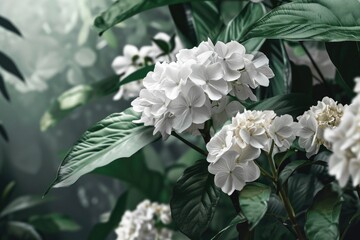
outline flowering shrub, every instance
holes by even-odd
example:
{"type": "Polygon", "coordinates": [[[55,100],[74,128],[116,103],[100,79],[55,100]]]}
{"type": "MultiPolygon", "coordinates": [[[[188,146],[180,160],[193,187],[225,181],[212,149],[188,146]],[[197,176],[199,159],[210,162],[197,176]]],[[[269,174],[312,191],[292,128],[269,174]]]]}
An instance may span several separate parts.
{"type": "MultiPolygon", "coordinates": [[[[337,0],[299,0],[287,3],[283,1],[222,1],[218,2],[187,1],[175,0],[169,7],[172,16],[184,49],[177,51],[174,46],[175,37],[160,40],[153,38],[154,46],[139,48],[128,45],[124,47],[124,55],[114,60],[113,67],[118,74],[122,74],[120,94],[125,93],[124,98],[136,97],[129,108],[120,113],[114,113],[90,128],[71,149],[61,165],[53,187],[69,186],[86,173],[96,173],[114,177],[128,183],[126,193],[121,196],[108,222],[111,230],[121,222],[116,232],[121,239],[174,239],[180,236],[192,239],[337,239],[346,237],[350,228],[358,219],[360,191],[359,128],[359,96],[353,98],[354,78],[359,75],[358,43],[354,42],[360,40],[359,14],[360,2],[356,0],[341,1],[337,0]],[[177,139],[191,149],[183,153],[178,145],[172,151],[181,151],[182,158],[159,165],[157,151],[147,155],[145,146],[160,139],[170,141],[177,139]],[[325,41],[326,51],[338,71],[332,79],[325,78],[304,40],[325,41]],[[133,212],[125,210],[134,204],[130,194],[135,189],[143,194],[139,198],[169,204],[172,222],[163,221],[158,209],[159,205],[144,201],[133,212]],[[299,49],[311,61],[313,72],[307,67],[291,63],[288,53],[299,54],[299,49]],[[139,79],[143,79],[134,91],[125,88],[139,79]],[[343,65],[344,56],[353,58],[356,64],[343,65]],[[156,53],[160,48],[165,55],[156,53]]],[[[144,10],[169,4],[167,1],[124,1],[117,1],[95,20],[95,26],[100,34],[116,24],[144,10]]],[[[360,95],[360,83],[356,83],[355,92],[360,95]]],[[[106,238],[108,231],[100,233],[106,238]]]]}

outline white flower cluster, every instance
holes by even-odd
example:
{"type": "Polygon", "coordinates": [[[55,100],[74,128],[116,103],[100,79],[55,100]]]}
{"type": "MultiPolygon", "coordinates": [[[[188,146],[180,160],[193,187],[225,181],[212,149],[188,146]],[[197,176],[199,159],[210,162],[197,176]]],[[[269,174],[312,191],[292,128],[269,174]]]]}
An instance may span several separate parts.
{"type": "Polygon", "coordinates": [[[332,146],[333,153],[329,159],[329,173],[335,176],[341,187],[345,186],[351,175],[353,186],[358,186],[360,183],[360,78],[355,78],[356,83],[355,90],[357,95],[353,100],[351,104],[344,109],[344,112],[339,124],[336,128],[325,130],[325,138],[332,146]]]}
{"type": "Polygon", "coordinates": [[[241,190],[247,182],[255,181],[260,175],[260,171],[254,160],[260,157],[261,149],[269,153],[273,141],[273,152],[280,152],[284,151],[290,147],[295,138],[294,124],[293,119],[290,115],[277,116],[273,111],[246,111],[243,113],[239,113],[232,119],[232,123],[223,127],[219,132],[214,135],[206,146],[209,153],[206,160],[211,163],[208,168],[209,172],[215,175],[214,181],[216,186],[220,187],[222,191],[230,195],[236,190],[241,190]]]}
{"type": "Polygon", "coordinates": [[[117,240],[171,240],[173,232],[169,229],[163,226],[171,223],[171,216],[170,207],[164,204],[152,203],[148,200],[144,200],[146,201],[141,202],[134,211],[126,211],[122,217],[121,221],[118,227],[115,231],[117,235],[117,240]]]}
{"type": "Polygon", "coordinates": [[[332,129],[339,125],[341,117],[343,116],[344,106],[338,103],[332,99],[328,97],[324,97],[321,102],[320,100],[317,105],[312,107],[302,115],[297,118],[298,122],[298,126],[299,146],[305,149],[308,158],[317,153],[318,153],[320,146],[323,145],[327,148],[331,150],[331,144],[325,140],[324,135],[325,129],[332,129]]]}
{"type": "MultiPolygon", "coordinates": [[[[254,55],[246,54],[244,46],[237,42],[233,41],[228,43],[218,42],[214,45],[209,39],[207,42],[202,42],[198,47],[180,50],[176,57],[177,62],[165,63],[157,63],[153,72],[148,73],[143,81],[145,88],[141,90],[139,97],[132,102],[134,110],[142,113],[141,119],[137,122],[143,123],[147,126],[155,126],[154,134],[160,132],[165,139],[174,130],[180,133],[186,130],[195,131],[202,128],[205,121],[209,120],[213,114],[219,114],[213,108],[219,105],[219,101],[228,103],[228,94],[235,96],[241,100],[249,99],[257,100],[251,89],[261,86],[269,86],[269,78],[275,76],[268,65],[269,61],[265,55],[261,53],[254,55]]],[[[221,110],[225,114],[233,111],[226,111],[226,106],[221,110]]],[[[242,109],[238,104],[237,108],[242,109]]]]}
{"type": "MultiPolygon", "coordinates": [[[[182,45],[179,38],[175,36],[175,47],[172,52],[166,55],[161,54],[163,53],[159,46],[154,43],[148,46],[142,46],[139,50],[136,46],[128,44],[124,46],[123,51],[123,55],[117,57],[113,60],[112,67],[117,75],[122,75],[120,80],[139,69],[145,66],[151,65],[158,61],[170,61],[175,58],[175,54],[182,48],[182,45]]],[[[139,96],[139,92],[143,87],[142,81],[141,80],[137,81],[134,81],[127,84],[121,86],[117,94],[115,95],[114,100],[118,100],[122,97],[127,100],[139,96]]],[[[154,36],[154,40],[161,40],[165,42],[170,42],[171,37],[165,33],[160,32],[154,36]]]]}

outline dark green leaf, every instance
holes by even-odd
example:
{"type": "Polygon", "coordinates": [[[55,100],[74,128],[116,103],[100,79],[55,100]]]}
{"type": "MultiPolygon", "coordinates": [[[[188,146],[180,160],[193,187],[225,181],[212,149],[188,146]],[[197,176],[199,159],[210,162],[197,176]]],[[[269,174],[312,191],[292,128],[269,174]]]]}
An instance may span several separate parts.
{"type": "Polygon", "coordinates": [[[128,196],[128,192],[124,192],[118,199],[114,208],[111,213],[109,220],[107,222],[101,223],[96,224],[92,229],[89,235],[88,240],[95,240],[106,239],[110,232],[114,230],[119,224],[122,217],[126,209],[126,204],[128,196]]]}
{"type": "Polygon", "coordinates": [[[317,165],[326,166],[328,162],[320,161],[301,160],[295,160],[286,165],[284,169],[280,172],[279,177],[279,183],[281,184],[285,184],[289,177],[297,170],[304,167],[311,165],[317,165]]]}
{"type": "Polygon", "coordinates": [[[275,96],[256,103],[249,107],[249,109],[254,110],[274,110],[278,115],[289,114],[295,117],[301,114],[309,108],[312,104],[312,100],[305,94],[301,94],[295,93],[293,94],[287,94],[275,96]]]}
{"type": "Polygon", "coordinates": [[[309,67],[305,65],[296,65],[292,63],[291,62],[292,77],[291,92],[296,93],[303,93],[308,94],[311,98],[312,94],[312,89],[313,79],[311,71],[309,67]]]}
{"type": "Polygon", "coordinates": [[[10,101],[10,97],[7,91],[5,84],[5,82],[1,74],[0,75],[0,91],[6,100],[7,99],[9,101],[10,101]]]}
{"type": "Polygon", "coordinates": [[[195,30],[194,21],[192,16],[190,4],[175,4],[173,5],[169,5],[169,9],[175,25],[177,29],[177,32],[179,37],[187,48],[190,48],[196,46],[198,42],[195,30]]]}
{"type": "Polygon", "coordinates": [[[153,37],[152,41],[164,52],[162,53],[168,54],[170,52],[170,48],[169,44],[165,41],[160,39],[154,39],[153,37]]]}
{"type": "Polygon", "coordinates": [[[191,167],[187,168],[184,172],[183,176],[178,180],[173,190],[173,195],[170,204],[173,219],[179,230],[191,239],[199,239],[201,234],[206,230],[212,218],[220,196],[220,190],[214,186],[213,175],[209,174],[207,168],[208,164],[205,160],[201,160],[191,167]]]}
{"type": "Polygon", "coordinates": [[[229,225],[224,228],[220,231],[212,238],[210,239],[213,240],[219,240],[223,239],[221,238],[225,232],[229,230],[231,228],[235,226],[239,223],[245,222],[246,220],[246,218],[242,216],[237,215],[229,224],[229,225]]]}
{"type": "Polygon", "coordinates": [[[184,3],[186,2],[203,1],[205,0],[154,0],[150,1],[146,0],[117,0],[104,12],[100,16],[96,17],[94,22],[95,30],[100,34],[101,34],[108,29],[125,20],[141,12],[154,8],[172,4],[184,3]]]}
{"type": "Polygon", "coordinates": [[[15,181],[12,181],[8,183],[2,191],[1,195],[0,204],[0,212],[7,203],[13,191],[16,184],[15,181]]]}
{"type": "Polygon", "coordinates": [[[1,234],[2,236],[1,240],[19,240],[17,239],[26,240],[40,240],[42,239],[38,232],[34,229],[34,227],[27,223],[15,221],[10,221],[6,223],[6,227],[5,232],[1,234]]]}
{"type": "Polygon", "coordinates": [[[35,206],[42,204],[46,202],[47,201],[38,196],[23,196],[18,198],[17,198],[8,204],[0,213],[0,218],[19,211],[34,207],[35,206]]]}
{"type": "Polygon", "coordinates": [[[9,138],[5,128],[2,122],[0,122],[0,134],[4,139],[5,141],[9,141],[9,138]]]}
{"type": "Polygon", "coordinates": [[[266,214],[262,219],[258,225],[256,227],[254,231],[254,240],[268,240],[272,239],[277,240],[295,240],[296,238],[288,228],[278,219],[274,216],[266,214]]]}
{"type": "Polygon", "coordinates": [[[148,73],[149,72],[154,70],[155,65],[150,65],[139,69],[132,73],[122,79],[118,85],[118,87],[119,87],[128,83],[145,78],[148,73]]]}
{"type": "Polygon", "coordinates": [[[120,158],[126,158],[131,156],[139,150],[150,143],[158,139],[157,135],[153,136],[153,127],[146,127],[142,124],[136,124],[132,122],[139,119],[139,114],[133,111],[132,108],[129,108],[121,113],[114,113],[87,130],[77,143],[73,146],[63,161],[58,171],[57,176],[52,186],[55,187],[62,187],[70,185],[76,181],[83,175],[93,171],[97,168],[108,165],[110,163],[120,158]]]}
{"type": "Polygon", "coordinates": [[[291,148],[285,152],[281,152],[274,155],[274,159],[275,163],[278,168],[289,158],[295,154],[298,150],[294,148],[291,148]]]}
{"type": "Polygon", "coordinates": [[[0,27],[2,27],[16,34],[21,37],[22,37],[22,35],[20,31],[18,29],[12,22],[5,18],[1,16],[0,17],[0,27]]]}
{"type": "Polygon", "coordinates": [[[274,39],[282,39],[301,40],[305,39],[321,41],[357,41],[360,37],[360,27],[359,23],[360,15],[360,2],[357,0],[296,0],[296,1],[282,5],[271,11],[253,25],[244,37],[244,39],[248,39],[256,37],[260,37],[274,39]]]}
{"type": "Polygon", "coordinates": [[[341,201],[339,195],[331,189],[331,185],[328,185],[315,196],[314,202],[310,208],[307,213],[307,217],[305,225],[305,229],[307,236],[310,240],[320,240],[339,239],[339,229],[338,231],[339,218],[341,207],[341,201]]]}
{"type": "Polygon", "coordinates": [[[33,226],[39,231],[43,233],[49,233],[70,232],[77,231],[81,228],[74,220],[67,216],[60,214],[56,213],[52,213],[52,214],[37,216],[33,216],[29,219],[29,223],[33,226]]]}
{"type": "Polygon", "coordinates": [[[257,183],[248,183],[240,192],[239,197],[240,207],[242,211],[249,223],[251,228],[249,229],[252,230],[256,226],[266,213],[271,192],[271,188],[263,184],[257,183]]]}
{"type": "Polygon", "coordinates": [[[197,37],[198,43],[205,41],[209,38],[214,41],[221,30],[223,26],[223,22],[220,17],[220,12],[218,8],[218,4],[215,2],[207,1],[205,2],[197,2],[191,3],[191,7],[193,19],[194,24],[197,37]]]}
{"type": "Polygon", "coordinates": [[[314,194],[315,188],[315,177],[314,175],[298,173],[291,176],[288,180],[288,197],[292,205],[295,212],[296,213],[298,213],[304,210],[310,206],[312,202],[314,194]]]}
{"type": "Polygon", "coordinates": [[[140,151],[128,158],[118,159],[107,165],[103,167],[98,168],[93,172],[100,174],[116,178],[127,183],[133,187],[136,188],[146,196],[152,200],[159,200],[161,190],[163,189],[163,176],[158,172],[149,169],[145,162],[145,157],[143,151],[140,151]],[[143,180],[146,179],[146,181],[143,180]]]}
{"type": "MultiPolygon", "coordinates": [[[[233,40],[238,41],[242,40],[244,35],[253,24],[263,16],[266,12],[265,7],[260,3],[245,2],[241,4],[245,5],[239,14],[232,20],[231,20],[218,36],[218,40],[226,42],[233,40]]],[[[264,38],[256,38],[249,41],[240,41],[245,47],[248,52],[253,52],[258,50],[264,41],[264,38]]]]}
{"type": "Polygon", "coordinates": [[[44,131],[51,127],[55,125],[62,119],[68,115],[77,108],[86,104],[91,101],[110,94],[115,93],[118,89],[119,76],[115,75],[105,79],[92,84],[84,85],[79,85],[72,88],[61,94],[55,101],[50,108],[50,109],[45,112],[40,121],[40,127],[42,131],[44,131]]]}
{"type": "Polygon", "coordinates": [[[24,77],[23,76],[16,65],[7,55],[0,51],[0,67],[1,67],[5,70],[14,75],[23,81],[25,81],[24,77]]]}
{"type": "Polygon", "coordinates": [[[354,80],[355,77],[360,76],[360,46],[358,42],[343,42],[339,43],[326,43],[326,48],[331,60],[338,70],[341,76],[337,76],[336,80],[343,89],[347,91],[347,93],[351,95],[353,94],[354,80]]]}
{"type": "Polygon", "coordinates": [[[261,99],[283,94],[288,94],[291,90],[291,68],[290,61],[286,52],[284,44],[282,40],[267,40],[263,46],[261,50],[269,59],[269,66],[274,71],[275,77],[271,79],[269,87],[259,89],[261,92],[261,99]]]}

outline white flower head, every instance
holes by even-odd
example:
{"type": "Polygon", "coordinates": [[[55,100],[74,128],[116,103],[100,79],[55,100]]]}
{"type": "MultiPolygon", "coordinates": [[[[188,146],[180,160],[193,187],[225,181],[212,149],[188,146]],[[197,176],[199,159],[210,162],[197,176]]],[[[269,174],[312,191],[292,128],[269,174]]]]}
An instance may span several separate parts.
{"type": "MultiPolygon", "coordinates": [[[[245,186],[246,182],[251,182],[256,180],[260,175],[260,171],[257,165],[252,161],[242,161],[242,154],[235,151],[229,151],[217,162],[209,165],[208,170],[210,173],[215,175],[214,181],[216,186],[221,188],[224,193],[230,195],[236,190],[240,191],[245,186]]],[[[249,156],[245,156],[246,158],[249,156]]]]}
{"type": "Polygon", "coordinates": [[[279,148],[283,151],[290,148],[291,144],[295,140],[296,136],[296,132],[294,131],[295,125],[292,116],[288,115],[282,115],[282,116],[274,118],[269,129],[269,134],[278,148],[279,148]]]}

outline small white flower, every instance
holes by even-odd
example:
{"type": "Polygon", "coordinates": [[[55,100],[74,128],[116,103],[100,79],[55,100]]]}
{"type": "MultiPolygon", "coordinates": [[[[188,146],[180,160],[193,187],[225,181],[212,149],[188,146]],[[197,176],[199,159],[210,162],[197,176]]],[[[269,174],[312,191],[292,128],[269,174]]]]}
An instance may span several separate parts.
{"type": "Polygon", "coordinates": [[[289,148],[294,140],[296,138],[294,129],[295,127],[292,116],[288,115],[283,115],[279,117],[277,117],[273,120],[269,130],[270,137],[274,140],[275,145],[278,147],[283,151],[289,148]]]}
{"type": "Polygon", "coordinates": [[[186,64],[180,64],[172,62],[166,67],[165,72],[165,78],[161,83],[160,88],[165,91],[166,96],[170,99],[172,100],[176,98],[179,94],[181,90],[182,87],[185,86],[192,71],[190,65],[186,64]]]}
{"type": "Polygon", "coordinates": [[[229,102],[229,97],[224,97],[218,101],[213,101],[212,104],[212,117],[213,125],[215,129],[218,129],[224,125],[224,123],[233,117],[238,113],[244,111],[244,107],[241,103],[237,101],[233,101],[229,102]]]}
{"type": "Polygon", "coordinates": [[[247,182],[251,182],[256,180],[260,175],[260,171],[256,164],[252,161],[241,161],[241,153],[231,151],[223,155],[222,159],[213,164],[209,164],[208,170],[210,173],[215,175],[214,181],[216,186],[221,188],[224,193],[230,195],[236,190],[240,191],[244,187],[247,182]]]}
{"type": "Polygon", "coordinates": [[[206,147],[209,153],[207,157],[207,161],[213,163],[218,161],[225,153],[229,151],[229,150],[233,145],[233,134],[231,130],[230,130],[228,126],[226,126],[223,128],[211,138],[211,140],[207,143],[206,147]]]}
{"type": "Polygon", "coordinates": [[[177,98],[170,102],[169,106],[169,110],[174,116],[174,124],[173,128],[179,132],[182,132],[191,126],[192,123],[199,124],[203,123],[208,120],[211,116],[211,109],[209,100],[206,97],[203,91],[200,87],[196,86],[192,86],[188,91],[184,89],[178,96],[177,98]]]}

